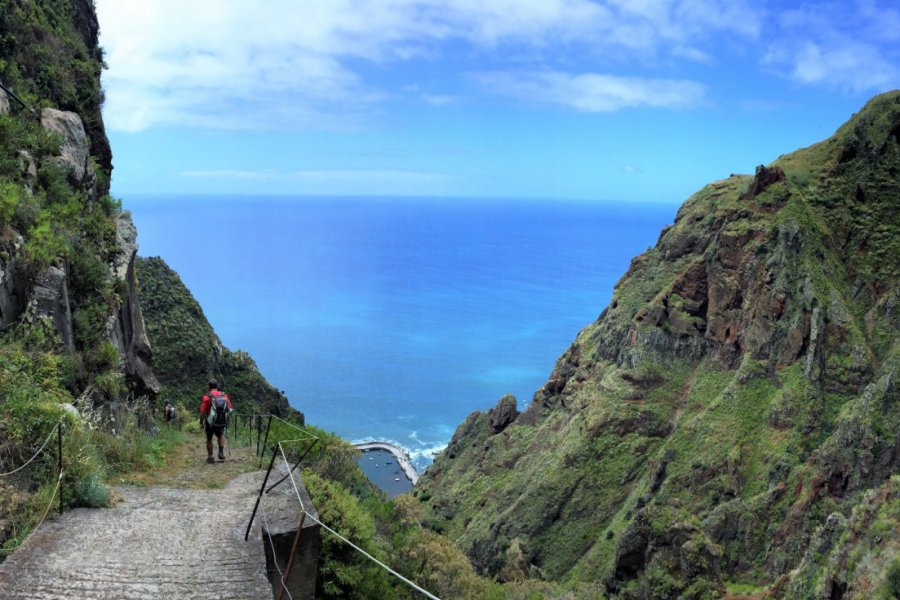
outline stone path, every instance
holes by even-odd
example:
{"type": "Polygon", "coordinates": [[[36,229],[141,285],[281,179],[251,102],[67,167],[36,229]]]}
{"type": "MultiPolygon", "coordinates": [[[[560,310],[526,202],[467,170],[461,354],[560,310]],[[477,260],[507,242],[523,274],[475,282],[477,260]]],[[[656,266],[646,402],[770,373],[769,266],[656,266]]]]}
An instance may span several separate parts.
{"type": "MultiPolygon", "coordinates": [[[[274,597],[268,578],[259,517],[255,522],[248,541],[244,542],[244,535],[264,473],[255,471],[239,475],[219,489],[196,489],[155,486],[144,488],[125,486],[115,488],[122,498],[113,508],[71,510],[41,526],[29,541],[0,565],[0,595],[3,599],[58,600],[231,599],[250,600],[274,597]]],[[[265,497],[264,505],[269,514],[297,504],[289,482],[265,497]]],[[[226,469],[227,462],[201,466],[198,462],[194,470],[226,469]]]]}

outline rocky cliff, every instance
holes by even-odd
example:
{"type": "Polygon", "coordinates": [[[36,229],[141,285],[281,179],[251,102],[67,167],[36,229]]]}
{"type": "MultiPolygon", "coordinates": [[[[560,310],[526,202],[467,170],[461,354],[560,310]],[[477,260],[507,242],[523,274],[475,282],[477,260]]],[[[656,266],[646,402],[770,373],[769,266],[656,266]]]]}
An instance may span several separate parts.
{"type": "Polygon", "coordinates": [[[785,156],[747,176],[734,175],[706,186],[686,201],[653,248],[633,260],[599,319],[581,331],[522,414],[505,397],[491,413],[472,413],[419,483],[417,496],[428,505],[429,525],[455,539],[482,573],[504,578],[530,576],[565,582],[602,581],[611,596],[625,598],[719,598],[729,589],[771,597],[836,599],[889,593],[888,572],[900,574],[900,408],[896,381],[900,367],[897,334],[900,323],[900,91],[876,97],[828,140],[785,156]]]}
{"type": "MultiPolygon", "coordinates": [[[[104,64],[98,42],[99,28],[92,0],[44,0],[40,2],[0,0],[0,139],[0,327],[9,337],[23,342],[26,348],[48,351],[65,365],[61,378],[71,394],[92,405],[115,404],[124,398],[147,397],[152,401],[160,390],[137,281],[137,232],[130,215],[108,192],[113,162],[100,111],[103,98],[99,77],[104,64]]],[[[210,374],[230,375],[253,408],[285,414],[290,411],[286,398],[268,385],[246,353],[224,351],[199,309],[196,324],[213,343],[195,352],[216,352],[202,371],[178,368],[191,364],[165,360],[175,352],[164,344],[180,342],[170,338],[157,338],[164,382],[168,385],[191,378],[195,397],[210,374]]],[[[174,286],[172,295],[194,302],[173,273],[155,283],[174,286]]],[[[151,323],[151,331],[160,332],[159,324],[151,323]]],[[[164,321],[171,315],[153,313],[164,321]]]]}
{"type": "Polygon", "coordinates": [[[86,0],[67,2],[26,3],[7,1],[0,3],[0,78],[11,93],[4,91],[0,111],[0,181],[3,209],[0,215],[0,324],[6,330],[19,329],[19,337],[28,337],[28,328],[43,328],[52,333],[58,350],[74,359],[68,384],[71,390],[97,402],[113,400],[125,392],[152,397],[160,388],[150,366],[150,350],[137,293],[134,265],[137,250],[135,229],[130,217],[107,193],[112,159],[100,114],[102,53],[97,45],[98,27],[92,4],[86,0]]]}

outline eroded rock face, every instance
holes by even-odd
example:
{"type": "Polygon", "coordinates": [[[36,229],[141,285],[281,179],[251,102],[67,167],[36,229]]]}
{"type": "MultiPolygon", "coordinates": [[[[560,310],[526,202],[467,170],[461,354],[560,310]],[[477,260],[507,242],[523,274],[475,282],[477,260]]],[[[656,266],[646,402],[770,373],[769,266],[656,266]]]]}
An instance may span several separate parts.
{"type": "Polygon", "coordinates": [[[24,279],[19,273],[16,258],[19,254],[24,244],[23,237],[7,226],[3,232],[2,239],[0,243],[0,292],[0,327],[6,326],[16,321],[24,309],[26,294],[24,279]]]}
{"type": "Polygon", "coordinates": [[[34,284],[29,295],[29,305],[27,310],[30,319],[38,319],[49,318],[53,323],[60,336],[65,347],[69,350],[74,349],[74,340],[72,324],[72,315],[69,300],[67,274],[63,269],[55,266],[49,266],[35,277],[34,284]]]}
{"type": "Polygon", "coordinates": [[[759,165],[756,169],[755,175],[753,180],[747,191],[742,197],[744,199],[752,199],[764,191],[774,183],[786,180],[785,172],[779,167],[767,167],[763,165],[759,165]]]}
{"type": "Polygon", "coordinates": [[[125,364],[125,372],[132,380],[139,395],[144,394],[154,396],[159,392],[160,385],[151,367],[152,353],[138,296],[134,265],[138,247],[136,240],[138,234],[129,211],[118,214],[116,225],[116,235],[118,251],[112,265],[113,276],[125,284],[127,291],[124,296],[122,305],[110,321],[109,330],[110,339],[115,343],[123,357],[125,364]]]}
{"type": "Polygon", "coordinates": [[[80,186],[84,181],[89,168],[88,162],[89,150],[87,138],[82,121],[78,114],[49,108],[44,108],[41,113],[41,125],[49,131],[57,133],[63,137],[63,141],[60,147],[60,155],[50,160],[67,170],[71,184],[80,186]]]}

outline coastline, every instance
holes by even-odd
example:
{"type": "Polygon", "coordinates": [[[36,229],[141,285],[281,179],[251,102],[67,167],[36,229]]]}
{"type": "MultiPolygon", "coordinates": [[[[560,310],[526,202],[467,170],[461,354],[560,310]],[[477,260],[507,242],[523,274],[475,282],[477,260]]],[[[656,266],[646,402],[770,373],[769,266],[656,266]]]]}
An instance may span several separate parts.
{"type": "Polygon", "coordinates": [[[387,442],[366,442],[362,443],[354,444],[354,447],[363,452],[370,450],[381,450],[389,452],[394,457],[413,486],[418,482],[419,475],[415,468],[411,463],[407,452],[403,449],[387,442]]]}

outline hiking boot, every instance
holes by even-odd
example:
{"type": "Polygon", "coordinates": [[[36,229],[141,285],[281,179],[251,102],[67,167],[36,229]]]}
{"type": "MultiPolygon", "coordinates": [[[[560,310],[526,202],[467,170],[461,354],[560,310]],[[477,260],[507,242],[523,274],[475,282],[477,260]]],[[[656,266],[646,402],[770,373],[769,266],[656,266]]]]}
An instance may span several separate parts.
{"type": "Polygon", "coordinates": [[[225,460],[226,457],[225,456],[223,447],[219,447],[218,458],[221,460],[225,460]]]}
{"type": "Polygon", "coordinates": [[[208,456],[206,463],[213,464],[215,463],[215,460],[212,455],[208,456]]]}

